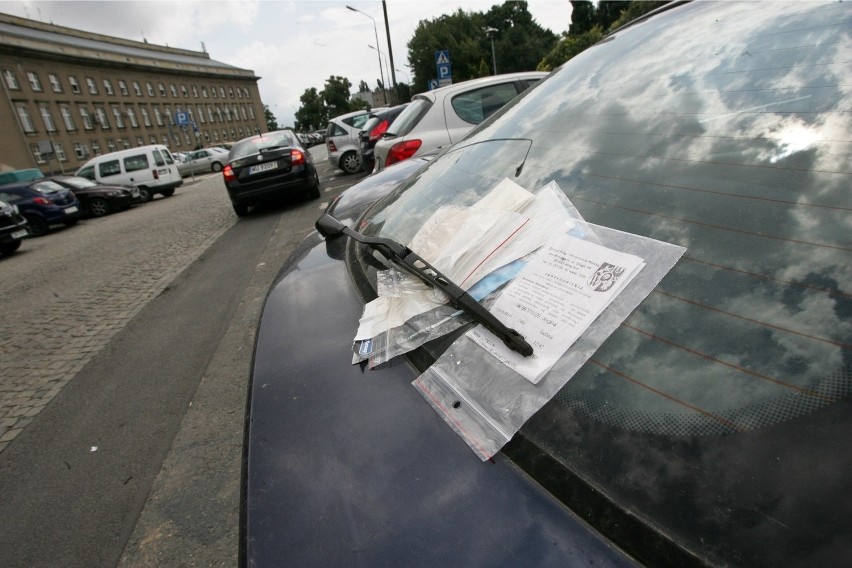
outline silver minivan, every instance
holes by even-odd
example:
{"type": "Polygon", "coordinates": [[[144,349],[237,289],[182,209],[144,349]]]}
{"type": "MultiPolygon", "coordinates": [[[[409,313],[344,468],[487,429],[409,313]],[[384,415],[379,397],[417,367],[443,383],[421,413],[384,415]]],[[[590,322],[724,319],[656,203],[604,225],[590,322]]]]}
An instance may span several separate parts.
{"type": "Polygon", "coordinates": [[[333,118],[329,122],[326,132],[326,144],[329,162],[335,167],[350,175],[361,171],[360,152],[358,135],[363,126],[369,120],[369,112],[365,110],[360,110],[333,118]]]}

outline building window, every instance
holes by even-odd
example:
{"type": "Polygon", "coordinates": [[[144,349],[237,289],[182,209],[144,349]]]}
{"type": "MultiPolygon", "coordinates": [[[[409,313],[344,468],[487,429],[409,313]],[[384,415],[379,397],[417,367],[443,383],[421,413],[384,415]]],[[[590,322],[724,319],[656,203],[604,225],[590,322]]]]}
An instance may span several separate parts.
{"type": "Polygon", "coordinates": [[[138,81],[134,81],[133,80],[132,85],[134,92],[137,97],[141,97],[142,96],[142,92],[141,87],[138,81]]]}
{"type": "Polygon", "coordinates": [[[165,85],[161,82],[159,83],[158,84],[158,88],[160,96],[164,97],[167,96],[165,85]]]}
{"type": "Polygon", "coordinates": [[[48,105],[46,104],[39,104],[39,110],[46,130],[51,132],[56,131],[56,126],[54,122],[48,105]]]}
{"type": "Polygon", "coordinates": [[[163,120],[159,107],[154,106],[155,119],[158,126],[163,126],[163,120]]]}
{"type": "Polygon", "coordinates": [[[7,86],[11,90],[20,90],[20,86],[18,82],[17,78],[14,72],[8,69],[3,69],[3,76],[7,86]]]}
{"type": "Polygon", "coordinates": [[[236,132],[234,128],[232,128],[231,127],[230,132],[231,139],[236,139],[236,132]]]}
{"type": "Polygon", "coordinates": [[[38,144],[33,144],[35,145],[31,145],[31,150],[37,164],[42,164],[46,163],[46,161],[40,150],[38,144]]]}
{"type": "Polygon", "coordinates": [[[58,75],[50,72],[49,77],[49,81],[51,85],[53,92],[58,93],[64,92],[63,91],[60,79],[58,75]]]}
{"type": "Polygon", "coordinates": [[[245,121],[247,120],[247,114],[245,105],[241,105],[240,109],[241,113],[242,120],[245,121]]]}
{"type": "Polygon", "coordinates": [[[168,136],[164,134],[163,136],[162,134],[162,144],[167,146],[169,145],[169,141],[168,136]]]}
{"type": "Polygon", "coordinates": [[[231,113],[230,109],[226,106],[224,112],[226,121],[231,121],[231,113]]]}
{"type": "Polygon", "coordinates": [[[120,93],[124,96],[128,96],[129,92],[128,87],[126,81],[122,80],[119,80],[118,84],[120,93]]]}
{"type": "Polygon", "coordinates": [[[148,127],[152,126],[152,125],[149,113],[146,107],[140,107],[140,112],[142,117],[143,123],[146,127],[148,127]]]}
{"type": "Polygon", "coordinates": [[[98,141],[92,141],[91,144],[92,151],[93,155],[98,156],[102,154],[100,145],[98,141]]]}
{"type": "Polygon", "coordinates": [[[107,142],[107,148],[109,152],[115,152],[117,149],[114,139],[108,137],[107,142]]]}
{"type": "Polygon", "coordinates": [[[67,161],[67,157],[64,151],[64,147],[63,147],[62,143],[57,142],[53,144],[55,154],[59,161],[67,161]]]}
{"type": "Polygon", "coordinates": [[[254,111],[252,106],[249,106],[248,109],[248,113],[251,120],[255,120],[255,116],[254,111]]]}
{"type": "Polygon", "coordinates": [[[81,89],[78,80],[73,76],[68,76],[68,81],[70,85],[72,93],[76,94],[80,94],[81,93],[81,89]]]}
{"type": "Polygon", "coordinates": [[[188,91],[185,85],[181,85],[181,92],[183,97],[186,98],[189,96],[188,91]]]}
{"type": "Polygon", "coordinates": [[[85,159],[88,154],[86,147],[79,142],[73,142],[73,146],[75,153],[76,157],[80,160],[85,159]]]}
{"type": "Polygon", "coordinates": [[[128,138],[122,138],[121,141],[122,144],[125,149],[130,148],[130,146],[131,146],[128,138]]]}
{"type": "Polygon", "coordinates": [[[236,90],[236,94],[238,99],[242,99],[242,90],[241,88],[237,88],[236,90]]]}
{"type": "Polygon", "coordinates": [[[98,91],[97,86],[93,78],[88,77],[87,76],[86,81],[88,88],[89,93],[93,95],[97,95],[98,91]]]}
{"type": "Polygon", "coordinates": [[[249,92],[248,88],[243,88],[244,94],[244,98],[249,99],[250,97],[250,90],[249,92]]]}
{"type": "Polygon", "coordinates": [[[199,121],[201,124],[205,124],[206,121],[203,107],[199,104],[197,108],[197,113],[199,121]]]}
{"type": "Polygon", "coordinates": [[[173,98],[177,98],[178,96],[177,90],[174,84],[170,84],[169,86],[173,98]]]}
{"type": "Polygon", "coordinates": [[[218,95],[217,90],[215,86],[211,86],[211,94],[213,99],[219,98],[218,97],[218,95]]]}
{"type": "Polygon", "coordinates": [[[171,112],[171,107],[165,105],[164,109],[165,119],[168,125],[169,124],[174,124],[173,119],[172,110],[171,112]]]}
{"type": "Polygon", "coordinates": [[[91,116],[87,107],[86,106],[78,105],[78,109],[85,129],[88,130],[93,130],[94,126],[91,116]]]}
{"type": "Polygon", "coordinates": [[[199,97],[198,90],[197,86],[193,85],[192,88],[192,90],[193,98],[197,98],[199,97]]]}
{"type": "Polygon", "coordinates": [[[112,106],[111,109],[114,117],[115,123],[117,128],[123,128],[125,127],[121,111],[117,106],[112,106]]]}
{"type": "Polygon", "coordinates": [[[221,108],[217,106],[216,108],[216,112],[218,119],[218,120],[220,123],[224,122],[223,120],[223,116],[221,108]]]}
{"type": "Polygon", "coordinates": [[[33,91],[40,92],[42,91],[42,87],[39,79],[36,73],[32,72],[27,72],[27,77],[33,91]]]}
{"type": "Polygon", "coordinates": [[[202,86],[201,89],[202,97],[206,99],[207,97],[208,99],[208,91],[206,86],[202,86]]]}
{"type": "Polygon", "coordinates": [[[60,111],[66,130],[70,132],[76,130],[76,127],[73,121],[72,114],[70,110],[67,105],[60,105],[60,111]]]}
{"type": "Polygon", "coordinates": [[[229,97],[233,99],[234,97],[234,91],[233,87],[229,87],[228,90],[229,97]]]}
{"type": "Polygon", "coordinates": [[[114,90],[110,80],[106,79],[103,79],[103,84],[105,91],[106,94],[110,96],[114,95],[114,90]]]}
{"type": "Polygon", "coordinates": [[[241,126],[238,130],[239,137],[241,138],[245,137],[244,136],[243,128],[241,126]]]}
{"type": "Polygon", "coordinates": [[[225,99],[226,95],[224,86],[220,86],[219,89],[220,97],[223,99],[225,99]]]}
{"type": "Polygon", "coordinates": [[[213,137],[215,142],[218,142],[219,140],[219,135],[217,130],[213,130],[213,137]]]}
{"type": "Polygon", "coordinates": [[[215,122],[213,110],[211,105],[207,105],[207,112],[210,124],[215,122]]]}
{"type": "Polygon", "coordinates": [[[146,87],[148,94],[151,98],[155,96],[155,91],[152,83],[150,82],[146,82],[146,87]]]}
{"type": "Polygon", "coordinates": [[[110,128],[106,113],[103,107],[99,106],[95,106],[95,113],[96,119],[102,130],[105,130],[110,128]]]}
{"type": "Polygon", "coordinates": [[[138,128],[139,126],[134,109],[132,108],[127,108],[126,111],[128,119],[132,128],[138,128]]]}
{"type": "Polygon", "coordinates": [[[149,138],[149,143],[153,145],[158,143],[155,135],[151,134],[149,138]]]}
{"type": "Polygon", "coordinates": [[[232,108],[232,113],[234,121],[238,121],[239,119],[238,107],[235,104],[232,108]]]}
{"type": "Polygon", "coordinates": [[[31,133],[35,132],[35,127],[30,115],[27,107],[22,103],[16,104],[16,110],[23,129],[26,133],[31,133]]]}
{"type": "Polygon", "coordinates": [[[137,136],[136,140],[137,146],[144,146],[145,144],[144,138],[141,136],[137,136]]]}

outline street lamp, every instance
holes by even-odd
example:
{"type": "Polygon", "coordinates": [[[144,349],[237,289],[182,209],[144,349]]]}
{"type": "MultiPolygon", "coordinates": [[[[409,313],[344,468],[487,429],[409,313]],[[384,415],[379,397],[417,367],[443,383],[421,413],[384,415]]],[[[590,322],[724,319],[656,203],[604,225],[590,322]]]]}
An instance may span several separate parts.
{"type": "Polygon", "coordinates": [[[494,45],[494,39],[493,34],[499,31],[497,28],[489,27],[484,29],[486,36],[490,38],[491,42],[492,57],[493,69],[493,74],[495,75],[497,74],[496,59],[494,45]]]}
{"type": "MultiPolygon", "coordinates": [[[[385,69],[390,69],[390,66],[388,62],[387,55],[383,52],[377,48],[373,46],[368,44],[368,48],[372,49],[377,51],[380,55],[385,57],[385,69]]],[[[390,71],[388,71],[389,75],[388,74],[388,78],[390,78],[390,71]]],[[[383,85],[387,90],[387,86],[383,84],[383,85]]],[[[394,86],[395,85],[390,86],[393,88],[394,86]]],[[[387,99],[387,97],[384,98],[387,99]]],[[[384,101],[387,102],[387,100],[384,101]]]]}
{"type": "MultiPolygon", "coordinates": [[[[346,8],[352,11],[357,12],[369,18],[373,21],[374,27],[374,31],[377,45],[379,44],[378,39],[377,28],[375,20],[373,17],[351,6],[347,5],[346,8]]],[[[377,53],[380,71],[380,75],[383,88],[383,92],[386,87],[383,72],[381,60],[381,54],[377,53]]]]}
{"type": "Polygon", "coordinates": [[[410,87],[410,76],[406,73],[401,70],[402,69],[395,68],[395,71],[404,74],[406,78],[406,85],[409,85],[410,87]]]}

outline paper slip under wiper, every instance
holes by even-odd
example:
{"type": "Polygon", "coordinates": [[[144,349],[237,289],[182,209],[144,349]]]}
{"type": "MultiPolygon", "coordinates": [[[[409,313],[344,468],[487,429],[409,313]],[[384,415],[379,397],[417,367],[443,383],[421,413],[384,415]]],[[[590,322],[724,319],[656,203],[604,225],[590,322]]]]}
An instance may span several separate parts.
{"type": "Polygon", "coordinates": [[[533,349],[520,333],[507,327],[461,288],[450,280],[426,261],[407,247],[391,239],[365,236],[349,228],[329,214],[323,214],[317,221],[315,226],[321,235],[327,238],[343,234],[382,253],[385,257],[428,285],[441,290],[449,297],[449,302],[453,307],[462,310],[502,340],[507,347],[526,357],[533,354],[533,349]]]}

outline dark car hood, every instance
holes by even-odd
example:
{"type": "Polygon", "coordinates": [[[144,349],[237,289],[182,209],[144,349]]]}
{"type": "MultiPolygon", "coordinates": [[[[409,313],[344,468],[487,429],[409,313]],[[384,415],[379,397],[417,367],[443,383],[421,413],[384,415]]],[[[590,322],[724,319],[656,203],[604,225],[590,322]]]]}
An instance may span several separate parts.
{"type": "Polygon", "coordinates": [[[501,455],[486,464],[479,461],[410,384],[418,374],[403,358],[372,372],[352,363],[351,343],[363,306],[343,261],[345,240],[337,239],[325,244],[315,232],[294,253],[267,298],[256,341],[244,466],[242,559],[249,566],[513,565],[631,565],[628,561],[501,455]]]}

